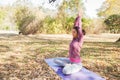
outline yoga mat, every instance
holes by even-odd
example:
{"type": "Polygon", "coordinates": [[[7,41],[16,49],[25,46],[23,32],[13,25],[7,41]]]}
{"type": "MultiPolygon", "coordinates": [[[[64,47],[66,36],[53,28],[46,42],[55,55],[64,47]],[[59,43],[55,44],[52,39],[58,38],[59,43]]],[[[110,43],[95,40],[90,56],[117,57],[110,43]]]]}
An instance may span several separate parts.
{"type": "Polygon", "coordinates": [[[63,67],[61,67],[54,63],[54,61],[52,61],[56,58],[53,58],[49,59],[45,59],[45,62],[58,74],[62,79],[63,80],[106,80],[95,73],[83,67],[79,72],[73,74],[67,75],[63,74],[62,71],[63,67]]]}

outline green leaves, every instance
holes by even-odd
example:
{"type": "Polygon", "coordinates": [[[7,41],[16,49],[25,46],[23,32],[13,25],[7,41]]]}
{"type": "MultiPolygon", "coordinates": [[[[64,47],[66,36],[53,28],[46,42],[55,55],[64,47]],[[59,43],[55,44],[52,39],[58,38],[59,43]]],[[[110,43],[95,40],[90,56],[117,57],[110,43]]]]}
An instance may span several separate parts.
{"type": "Polygon", "coordinates": [[[120,15],[115,14],[110,16],[104,21],[106,24],[106,25],[111,26],[120,26],[120,15]]]}
{"type": "Polygon", "coordinates": [[[89,27],[92,20],[91,19],[83,18],[82,19],[82,24],[83,28],[85,28],[89,27]]]}
{"type": "Polygon", "coordinates": [[[117,30],[117,32],[120,32],[120,15],[116,14],[109,16],[104,22],[109,28],[110,29],[117,30]]]}
{"type": "Polygon", "coordinates": [[[2,10],[0,7],[0,23],[2,23],[3,19],[4,19],[6,14],[5,10],[2,10]]]}
{"type": "Polygon", "coordinates": [[[105,20],[104,21],[104,22],[107,26],[109,30],[109,32],[114,33],[120,33],[120,0],[106,0],[98,11],[99,11],[98,14],[99,16],[105,19],[105,20]],[[104,18],[108,18],[106,19],[104,18]]]}

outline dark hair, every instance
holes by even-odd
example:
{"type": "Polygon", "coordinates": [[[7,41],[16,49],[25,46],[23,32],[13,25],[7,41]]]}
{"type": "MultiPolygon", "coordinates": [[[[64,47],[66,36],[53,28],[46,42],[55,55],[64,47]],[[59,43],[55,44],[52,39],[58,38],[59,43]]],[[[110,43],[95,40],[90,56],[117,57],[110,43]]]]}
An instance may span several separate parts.
{"type": "Polygon", "coordinates": [[[86,32],[83,28],[82,31],[83,35],[86,35],[86,32]]]}
{"type": "Polygon", "coordinates": [[[78,27],[73,27],[73,29],[75,29],[78,35],[78,27]]]}
{"type": "MultiPolygon", "coordinates": [[[[73,27],[73,30],[74,28],[77,32],[78,34],[78,31],[79,27],[73,27]]],[[[83,35],[86,35],[86,32],[83,28],[82,31],[83,35]]]]}

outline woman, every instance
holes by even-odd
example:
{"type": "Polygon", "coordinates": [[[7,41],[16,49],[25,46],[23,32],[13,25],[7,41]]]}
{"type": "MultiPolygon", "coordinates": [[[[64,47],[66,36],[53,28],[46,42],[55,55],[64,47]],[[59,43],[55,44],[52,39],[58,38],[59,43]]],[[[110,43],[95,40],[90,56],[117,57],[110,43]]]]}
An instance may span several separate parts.
{"type": "Polygon", "coordinates": [[[80,13],[76,19],[75,18],[74,26],[72,31],[73,39],[70,44],[69,53],[69,59],[67,58],[58,58],[54,60],[56,64],[58,64],[60,66],[64,66],[63,70],[62,70],[64,74],[70,74],[75,73],[81,70],[82,66],[81,59],[80,58],[80,54],[79,54],[82,47],[83,41],[83,36],[85,33],[84,29],[83,31],[82,28],[81,18],[80,13]]]}

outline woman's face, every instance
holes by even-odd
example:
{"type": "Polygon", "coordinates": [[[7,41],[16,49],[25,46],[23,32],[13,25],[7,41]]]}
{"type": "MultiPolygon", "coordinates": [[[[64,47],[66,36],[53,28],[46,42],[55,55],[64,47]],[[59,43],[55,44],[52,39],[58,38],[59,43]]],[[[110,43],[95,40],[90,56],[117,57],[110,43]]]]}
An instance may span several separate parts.
{"type": "Polygon", "coordinates": [[[73,38],[77,38],[77,31],[74,29],[72,29],[72,32],[73,38]]]}

